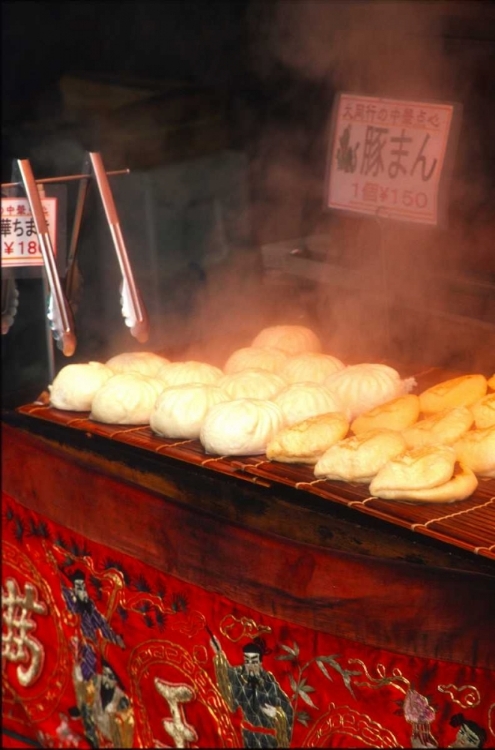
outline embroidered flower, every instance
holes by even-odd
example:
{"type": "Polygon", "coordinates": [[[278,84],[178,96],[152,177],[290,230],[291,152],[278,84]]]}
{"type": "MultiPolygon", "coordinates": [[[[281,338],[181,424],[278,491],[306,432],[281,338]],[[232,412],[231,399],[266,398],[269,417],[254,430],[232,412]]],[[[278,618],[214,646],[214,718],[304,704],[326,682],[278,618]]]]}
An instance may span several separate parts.
{"type": "Polygon", "coordinates": [[[428,699],[411,688],[406,694],[403,707],[405,719],[410,723],[431,723],[435,717],[435,710],[428,704],[428,699]]]}

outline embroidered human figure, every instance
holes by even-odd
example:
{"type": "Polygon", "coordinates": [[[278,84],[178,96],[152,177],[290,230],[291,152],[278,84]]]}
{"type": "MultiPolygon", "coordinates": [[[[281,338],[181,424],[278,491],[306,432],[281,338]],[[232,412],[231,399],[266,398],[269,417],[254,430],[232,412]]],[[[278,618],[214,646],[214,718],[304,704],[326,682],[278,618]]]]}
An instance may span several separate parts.
{"type": "Polygon", "coordinates": [[[95,673],[97,661],[97,657],[95,648],[100,637],[123,648],[124,644],[122,637],[115,632],[97,608],[94,602],[89,596],[86,586],[84,573],[78,569],[69,577],[73,584],[72,589],[62,585],[62,593],[69,611],[79,616],[81,630],[83,637],[83,641],[81,645],[80,664],[83,677],[86,680],[90,679],[95,673]]]}
{"type": "Polygon", "coordinates": [[[262,667],[262,659],[265,652],[261,644],[254,640],[243,647],[243,665],[231,666],[216,639],[212,637],[211,644],[214,651],[214,665],[219,688],[232,713],[240,708],[243,716],[241,724],[244,746],[250,748],[270,748],[289,747],[292,732],[293,716],[293,709],[288,697],[280,687],[273,675],[262,667]]]}
{"type": "Polygon", "coordinates": [[[447,746],[450,748],[482,748],[487,739],[486,731],[474,721],[465,719],[461,712],[452,716],[449,723],[454,727],[459,727],[456,737],[453,743],[447,746]]]}
{"type": "Polygon", "coordinates": [[[80,664],[76,663],[73,672],[73,679],[76,691],[77,708],[69,709],[70,715],[74,718],[80,717],[83,723],[85,736],[91,746],[97,748],[101,746],[101,739],[111,743],[113,747],[129,748],[133,746],[134,720],[134,715],[131,703],[125,692],[122,684],[115,671],[107,661],[102,659],[100,673],[95,673],[89,680],[85,680],[82,674],[80,664]]]}

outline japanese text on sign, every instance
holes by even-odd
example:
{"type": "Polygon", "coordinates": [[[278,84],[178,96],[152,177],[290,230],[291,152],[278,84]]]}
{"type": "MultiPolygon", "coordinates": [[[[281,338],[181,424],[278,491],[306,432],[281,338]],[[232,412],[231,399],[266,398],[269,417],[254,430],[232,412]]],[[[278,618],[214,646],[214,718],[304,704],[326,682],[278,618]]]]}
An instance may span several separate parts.
{"type": "MultiPolygon", "coordinates": [[[[27,198],[1,198],[1,231],[2,253],[2,267],[35,266],[43,266],[43,260],[34,221],[27,198]]],[[[42,198],[42,206],[54,252],[56,256],[57,198],[42,198]]]]}
{"type": "Polygon", "coordinates": [[[438,192],[455,105],[412,102],[341,94],[338,100],[328,182],[327,207],[403,220],[431,224],[438,224],[438,192]]]}

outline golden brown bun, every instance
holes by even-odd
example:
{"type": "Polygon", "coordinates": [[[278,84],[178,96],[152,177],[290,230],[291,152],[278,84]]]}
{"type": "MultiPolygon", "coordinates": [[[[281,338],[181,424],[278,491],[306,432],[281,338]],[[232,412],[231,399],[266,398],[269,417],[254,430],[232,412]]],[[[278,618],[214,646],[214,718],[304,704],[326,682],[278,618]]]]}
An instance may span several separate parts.
{"type": "Polygon", "coordinates": [[[467,407],[464,406],[450,409],[437,413],[417,422],[407,429],[402,432],[408,448],[413,448],[428,445],[442,444],[451,445],[470,429],[474,421],[473,413],[467,407]]]}
{"type": "Polygon", "coordinates": [[[428,388],[419,395],[420,403],[420,409],[423,414],[428,415],[460,406],[470,406],[485,395],[487,390],[487,380],[482,374],[471,374],[447,380],[428,388]]]}
{"type": "Polygon", "coordinates": [[[470,407],[470,409],[474,417],[474,421],[475,427],[481,429],[493,426],[495,425],[495,393],[489,393],[470,407]]]}
{"type": "Polygon", "coordinates": [[[376,407],[358,416],[351,424],[351,431],[357,435],[372,429],[389,429],[401,431],[414,424],[417,420],[419,416],[420,404],[418,396],[414,394],[408,394],[394,399],[376,407]]]}
{"type": "Polygon", "coordinates": [[[337,442],[344,438],[348,431],[349,425],[348,421],[342,413],[332,412],[313,417],[294,424],[278,432],[267,445],[266,454],[269,459],[289,463],[298,463],[315,464],[320,456],[329,448],[337,442]]]}
{"type": "Polygon", "coordinates": [[[368,482],[390,458],[396,456],[406,450],[406,444],[401,434],[397,431],[381,429],[369,431],[356,436],[352,436],[340,441],[326,451],[317,462],[314,472],[314,476],[343,481],[368,482]]]}
{"type": "Polygon", "coordinates": [[[452,478],[443,484],[428,489],[406,490],[384,490],[375,491],[370,485],[370,493],[383,499],[419,502],[425,502],[448,503],[465,499],[473,494],[478,484],[478,481],[473,471],[464,465],[456,463],[452,478]]]}
{"type": "Polygon", "coordinates": [[[482,429],[478,429],[469,431],[458,441],[453,446],[457,456],[458,460],[473,470],[478,476],[491,477],[495,477],[495,426],[482,429]]]}
{"type": "Polygon", "coordinates": [[[494,374],[488,379],[487,384],[488,382],[488,386],[491,390],[495,391],[495,374],[494,374]]]}
{"type": "Polygon", "coordinates": [[[381,469],[372,481],[370,487],[371,494],[384,498],[383,492],[413,491],[429,489],[443,484],[452,478],[456,459],[456,453],[453,447],[439,445],[435,446],[425,446],[407,451],[389,460],[381,469]]]}

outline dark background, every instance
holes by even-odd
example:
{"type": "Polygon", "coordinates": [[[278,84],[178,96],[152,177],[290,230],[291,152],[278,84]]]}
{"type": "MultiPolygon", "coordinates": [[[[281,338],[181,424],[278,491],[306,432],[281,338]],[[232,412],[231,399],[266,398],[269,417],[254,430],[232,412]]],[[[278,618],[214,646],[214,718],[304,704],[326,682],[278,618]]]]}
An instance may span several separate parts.
{"type": "MultiPolygon", "coordinates": [[[[321,334],[327,350],[352,361],[389,354],[453,367],[494,369],[495,277],[495,3],[491,2],[395,2],[311,0],[189,0],[158,2],[2,2],[2,181],[9,181],[13,158],[29,158],[38,177],[79,172],[85,150],[101,150],[107,169],[131,168],[137,179],[163,169],[228,154],[240,154],[246,169],[238,176],[248,205],[240,207],[243,230],[234,232],[229,257],[212,269],[184,258],[184,267],[164,278],[161,293],[169,302],[164,323],[176,335],[160,339],[160,347],[181,356],[203,355],[206,340],[224,341],[208,358],[220,360],[235,345],[243,346],[263,323],[305,321],[321,334]],[[371,222],[322,212],[322,202],[329,120],[334,95],[338,90],[459,102],[463,107],[463,118],[448,205],[448,226],[441,229],[387,225],[379,233],[371,222]],[[270,286],[260,247],[314,233],[329,234],[329,259],[344,269],[360,269],[380,254],[386,256],[393,291],[384,323],[383,312],[372,298],[303,279],[285,278],[270,286]]],[[[105,284],[97,260],[101,252],[96,205],[89,203],[90,223],[81,237],[81,263],[86,262],[85,295],[77,315],[80,359],[110,357],[117,348],[136,348],[136,341],[118,330],[119,307],[108,317],[105,284]],[[97,321],[105,320],[106,329],[90,320],[99,303],[97,321]]],[[[12,329],[1,341],[10,383],[47,379],[39,370],[44,342],[44,319],[35,282],[20,282],[22,304],[12,329]]],[[[140,255],[130,249],[139,275],[140,255]]],[[[167,236],[160,251],[167,258],[167,236]]],[[[124,217],[132,236],[132,219],[124,217]]]]}
{"type": "MultiPolygon", "coordinates": [[[[414,95],[460,102],[464,106],[463,147],[457,168],[471,179],[471,190],[453,192],[451,211],[474,213],[493,202],[495,147],[493,124],[495,112],[495,2],[450,0],[446,2],[354,0],[346,2],[327,0],[207,0],[168,0],[164,2],[86,2],[2,1],[2,181],[10,179],[11,157],[28,156],[42,168],[49,166],[49,158],[35,150],[56,134],[62,140],[69,137],[84,148],[98,148],[103,143],[101,113],[94,107],[70,108],[70,78],[74,74],[84,83],[95,79],[132,88],[149,87],[156,120],[158,109],[182,93],[202,91],[222,112],[227,133],[224,144],[246,150],[252,163],[262,170],[270,150],[282,151],[280,139],[286,137],[299,160],[309,161],[311,171],[321,175],[326,156],[328,118],[335,90],[348,86],[359,92],[403,96],[414,95]]],[[[135,114],[137,107],[114,106],[124,117],[135,114]]],[[[150,167],[175,155],[162,153],[150,167]]],[[[118,140],[118,119],[116,115],[111,125],[118,140]]],[[[184,109],[183,123],[194,113],[184,109]]]]}

